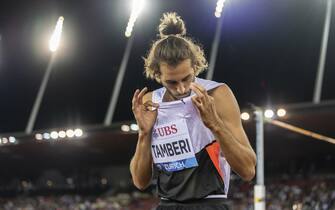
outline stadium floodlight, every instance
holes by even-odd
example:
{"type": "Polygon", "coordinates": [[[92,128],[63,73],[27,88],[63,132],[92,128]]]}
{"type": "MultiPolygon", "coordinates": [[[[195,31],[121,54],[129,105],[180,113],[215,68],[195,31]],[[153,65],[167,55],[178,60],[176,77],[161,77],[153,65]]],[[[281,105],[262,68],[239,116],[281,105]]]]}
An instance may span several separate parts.
{"type": "Polygon", "coordinates": [[[131,124],[130,127],[131,130],[134,131],[138,131],[139,129],[138,125],[136,124],[131,124]]]}
{"type": "Polygon", "coordinates": [[[107,178],[104,177],[101,179],[101,183],[102,185],[106,185],[108,182],[107,178]]]}
{"type": "Polygon", "coordinates": [[[286,114],[286,110],[281,108],[277,110],[277,116],[280,117],[284,117],[286,114]]]}
{"type": "Polygon", "coordinates": [[[72,129],[68,129],[66,132],[67,137],[71,138],[75,136],[73,135],[75,135],[73,130],[72,129]]]}
{"type": "Polygon", "coordinates": [[[275,115],[274,114],[273,110],[269,109],[267,109],[266,111],[265,109],[264,116],[267,118],[271,118],[275,115]]]}
{"type": "Polygon", "coordinates": [[[39,133],[38,133],[36,134],[35,135],[35,139],[38,140],[43,140],[43,135],[39,133]]]}
{"type": "Polygon", "coordinates": [[[53,182],[51,180],[47,180],[47,183],[46,183],[48,187],[52,187],[53,186],[53,182]]]}
{"type": "Polygon", "coordinates": [[[214,13],[215,17],[220,18],[221,14],[221,13],[217,11],[214,13]]]}
{"type": "Polygon", "coordinates": [[[58,49],[61,37],[63,24],[64,18],[62,15],[58,20],[54,31],[49,41],[49,48],[51,52],[55,52],[58,49]]]}
{"type": "Polygon", "coordinates": [[[129,125],[122,125],[121,128],[122,131],[125,132],[129,132],[130,130],[130,129],[129,125]]]}
{"type": "Polygon", "coordinates": [[[50,134],[48,133],[44,133],[43,136],[43,138],[47,140],[50,139],[50,134]]]}
{"type": "Polygon", "coordinates": [[[303,209],[302,203],[297,203],[292,206],[292,210],[299,210],[303,209]]]}
{"type": "Polygon", "coordinates": [[[4,137],[3,139],[2,137],[2,142],[3,144],[7,144],[8,142],[8,138],[4,137]]]}
{"type": "Polygon", "coordinates": [[[126,37],[130,37],[131,35],[131,31],[126,31],[125,34],[126,37]]]}
{"type": "Polygon", "coordinates": [[[27,188],[28,186],[28,182],[24,180],[21,182],[21,183],[24,188],[27,188]]]}
{"type": "Polygon", "coordinates": [[[76,137],[80,137],[84,134],[83,133],[82,129],[80,129],[78,128],[74,130],[74,134],[76,137]]]}
{"type": "Polygon", "coordinates": [[[66,132],[62,130],[63,131],[59,131],[58,134],[58,136],[61,138],[65,138],[66,136],[66,132]]]}
{"type": "Polygon", "coordinates": [[[69,185],[73,185],[73,179],[69,177],[66,179],[67,184],[69,185]]]}
{"type": "Polygon", "coordinates": [[[125,32],[125,36],[128,37],[130,37],[131,36],[134,25],[139,15],[143,9],[145,5],[145,0],[133,0],[132,4],[132,8],[130,17],[128,21],[127,27],[125,32]]]}
{"type": "Polygon", "coordinates": [[[0,146],[2,143],[2,138],[0,138],[0,146]]]}
{"type": "Polygon", "coordinates": [[[218,0],[216,5],[215,14],[214,12],[215,17],[220,18],[221,16],[222,11],[224,6],[225,0],[218,0]]]}
{"type": "Polygon", "coordinates": [[[250,117],[249,113],[245,112],[244,111],[241,115],[241,119],[245,121],[249,120],[250,118],[250,117]]]}
{"type": "Polygon", "coordinates": [[[52,139],[58,139],[59,136],[57,131],[52,131],[50,135],[52,139]]]}
{"type": "Polygon", "coordinates": [[[12,136],[9,137],[9,142],[13,144],[14,143],[16,142],[16,138],[12,136]]]}

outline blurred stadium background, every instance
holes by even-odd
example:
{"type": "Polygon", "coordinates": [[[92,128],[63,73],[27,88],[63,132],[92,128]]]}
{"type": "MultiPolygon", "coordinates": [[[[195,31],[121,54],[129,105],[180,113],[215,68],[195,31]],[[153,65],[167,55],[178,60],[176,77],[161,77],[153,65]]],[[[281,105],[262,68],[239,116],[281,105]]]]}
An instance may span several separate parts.
{"type": "MultiPolygon", "coordinates": [[[[285,0],[277,1],[255,0],[205,0],[151,0],[134,2],[145,2],[142,11],[132,11],[132,1],[119,0],[79,1],[48,0],[42,1],[2,2],[0,19],[0,209],[153,209],[158,202],[154,185],[142,193],[132,186],[128,166],[137,142],[137,128],[131,112],[131,97],[136,88],[147,86],[152,90],[160,86],[143,78],[143,58],[156,35],[159,19],[163,12],[176,11],[185,20],[189,35],[202,44],[213,69],[213,79],[226,83],[232,88],[243,112],[248,113],[250,119],[242,121],[252,145],[256,149],[256,127],[251,104],[275,110],[282,108],[286,110],[286,116],[272,118],[329,137],[335,137],[335,59],[335,26],[332,0],[285,0]],[[63,25],[62,32],[58,31],[60,43],[57,51],[52,52],[48,44],[58,19],[63,25]],[[315,99],[316,80],[319,68],[324,70],[320,93],[320,100],[315,99]],[[124,70],[123,80],[120,74],[124,70]]],[[[335,210],[335,147],[333,143],[290,131],[269,123],[264,123],[264,171],[267,209],[310,209],[335,210]]],[[[229,204],[235,209],[254,209],[254,187],[257,178],[248,183],[241,181],[238,176],[232,175],[229,204]]]]}

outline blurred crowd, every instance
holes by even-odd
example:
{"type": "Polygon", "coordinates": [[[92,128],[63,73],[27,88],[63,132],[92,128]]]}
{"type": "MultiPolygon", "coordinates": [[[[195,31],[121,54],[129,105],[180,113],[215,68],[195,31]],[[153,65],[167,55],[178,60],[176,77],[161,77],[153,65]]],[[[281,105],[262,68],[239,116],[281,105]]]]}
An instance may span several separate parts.
{"type": "MultiPolygon", "coordinates": [[[[267,210],[335,210],[335,178],[333,175],[329,176],[321,176],[311,177],[307,179],[300,177],[284,177],[272,179],[266,183],[266,202],[267,210]]],[[[243,210],[250,210],[254,209],[253,204],[254,200],[253,193],[253,186],[243,183],[245,184],[236,185],[231,187],[231,195],[230,197],[233,201],[234,209],[243,210]]]]}
{"type": "Polygon", "coordinates": [[[131,194],[129,193],[121,193],[114,196],[93,196],[71,195],[50,196],[16,197],[14,198],[0,199],[0,209],[9,210],[77,210],[141,210],[145,209],[149,210],[154,209],[159,200],[150,194],[145,194],[136,192],[131,194]]]}
{"type": "MultiPolygon", "coordinates": [[[[0,209],[9,210],[68,210],[121,210],[150,210],[155,208],[159,200],[152,191],[144,192],[139,191],[116,193],[107,193],[91,195],[68,194],[58,195],[23,195],[12,197],[0,198],[0,209]]],[[[335,175],[323,175],[306,178],[300,177],[283,177],[272,178],[266,181],[266,204],[268,210],[335,210],[335,175]]],[[[233,179],[230,186],[230,198],[228,204],[235,210],[253,210],[253,189],[254,183],[246,183],[233,176],[233,179]]]]}

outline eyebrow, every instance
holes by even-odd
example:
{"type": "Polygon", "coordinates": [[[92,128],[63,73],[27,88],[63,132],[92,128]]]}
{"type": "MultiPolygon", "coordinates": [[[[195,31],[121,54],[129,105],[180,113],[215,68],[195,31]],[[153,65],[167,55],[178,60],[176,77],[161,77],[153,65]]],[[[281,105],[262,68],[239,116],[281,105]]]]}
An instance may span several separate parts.
{"type": "MultiPolygon", "coordinates": [[[[190,74],[188,75],[182,79],[182,81],[186,80],[193,75],[190,74]]],[[[170,83],[177,82],[174,80],[167,80],[164,82],[170,83]]]]}

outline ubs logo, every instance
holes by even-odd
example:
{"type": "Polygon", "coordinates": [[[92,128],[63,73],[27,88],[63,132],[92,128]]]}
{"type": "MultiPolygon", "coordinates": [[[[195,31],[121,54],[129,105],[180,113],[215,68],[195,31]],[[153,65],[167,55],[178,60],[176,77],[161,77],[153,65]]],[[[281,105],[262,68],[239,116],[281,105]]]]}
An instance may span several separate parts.
{"type": "Polygon", "coordinates": [[[171,124],[173,125],[160,127],[154,129],[153,132],[153,137],[158,138],[156,137],[161,137],[168,136],[172,134],[176,134],[178,131],[177,126],[176,128],[176,124],[171,124]]]}

